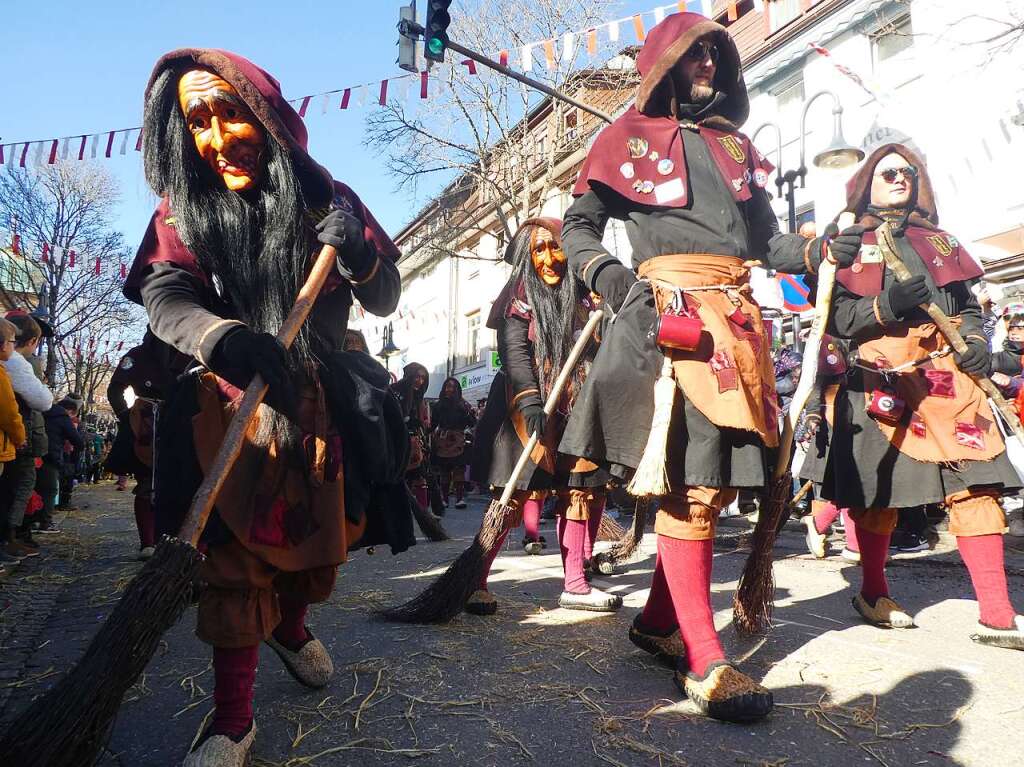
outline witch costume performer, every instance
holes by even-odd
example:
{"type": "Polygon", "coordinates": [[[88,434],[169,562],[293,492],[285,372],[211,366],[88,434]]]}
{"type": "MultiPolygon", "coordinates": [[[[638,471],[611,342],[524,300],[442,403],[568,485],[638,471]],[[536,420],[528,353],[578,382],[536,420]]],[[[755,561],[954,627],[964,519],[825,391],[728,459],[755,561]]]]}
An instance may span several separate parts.
{"type": "MultiPolygon", "coordinates": [[[[325,686],[334,671],[329,654],[304,624],[308,605],[329,598],[339,566],[369,526],[362,504],[372,492],[364,468],[356,470],[362,444],[348,445],[358,419],[351,407],[353,387],[387,414],[387,372],[362,352],[341,352],[353,296],[371,313],[387,315],[399,298],[398,250],[352,190],[337,181],[306,152],[307,133],[300,117],[287,103],[276,80],[244,58],[218,49],[181,49],[161,57],[152,73],[145,97],[144,156],[147,181],[161,198],[126,282],[125,296],[145,306],[153,334],[202,366],[181,381],[169,397],[158,425],[156,497],[158,531],[176,533],[202,475],[211,465],[241,391],[258,372],[269,386],[268,397],[225,484],[200,544],[205,549],[196,636],[213,647],[213,718],[183,762],[189,767],[232,767],[246,763],[254,741],[253,690],[260,641],[270,645],[297,681],[312,688],[325,686]],[[291,349],[287,352],[274,337],[288,313],[321,242],[338,248],[337,265],[291,349]]],[[[396,551],[413,541],[407,502],[403,520],[390,539],[396,551]]],[[[392,496],[399,504],[408,496],[400,482],[392,496]]]]}
{"type": "MultiPolygon", "coordinates": [[[[513,275],[492,306],[487,325],[496,331],[502,368],[491,387],[476,438],[477,449],[472,470],[473,480],[490,487],[499,498],[531,434],[537,432],[541,438],[517,481],[513,501],[520,514],[529,516],[526,546],[542,546],[536,527],[544,497],[556,495],[556,530],[564,571],[564,589],[559,599],[559,607],[609,613],[621,607],[622,598],[591,586],[584,575],[584,562],[590,559],[604,508],[608,473],[587,460],[558,454],[557,445],[590,366],[591,353],[585,353],[572,372],[558,408],[549,418],[544,415],[544,403],[594,305],[585,287],[569,272],[561,244],[561,220],[550,218],[528,219],[517,231],[505,253],[505,260],[513,266],[513,275]]],[[[497,603],[486,586],[490,568],[504,541],[507,531],[488,554],[478,590],[470,596],[465,610],[482,616],[496,613],[497,603]]]]}
{"type": "Polygon", "coordinates": [[[449,505],[451,490],[455,492],[456,498],[455,509],[465,509],[467,505],[464,499],[465,491],[465,470],[467,462],[466,431],[476,425],[477,419],[468,402],[463,398],[461,385],[455,377],[449,377],[443,381],[438,400],[431,405],[430,424],[433,430],[431,442],[431,466],[439,486],[445,509],[449,505]]]}
{"type": "Polygon", "coordinates": [[[992,357],[980,307],[970,288],[983,272],[955,237],[941,229],[930,180],[922,160],[907,146],[891,143],[876,150],[848,184],[847,206],[866,229],[855,263],[839,271],[833,297],[832,333],[849,340],[856,358],[846,384],[836,395],[827,466],[822,479],[822,495],[837,506],[849,508],[860,550],[863,583],[852,604],[869,624],[902,629],[914,625],[912,616],[891,598],[884,568],[898,509],[943,502],[949,512],[949,528],[971,577],[981,614],[972,638],[979,643],[1024,650],[1024,618],[1011,606],[1005,574],[1002,535],[1006,522],[999,498],[1020,488],[1020,481],[1006,454],[1004,440],[987,396],[969,374],[987,375],[992,357]],[[963,354],[952,353],[937,327],[919,306],[933,302],[953,319],[968,346],[963,354]],[[898,256],[913,277],[898,283],[881,254],[886,242],[875,233],[882,222],[891,222],[898,256]]]}
{"type": "Polygon", "coordinates": [[[674,666],[676,684],[709,717],[744,722],[765,717],[772,708],[772,694],[727,661],[716,633],[710,599],[712,548],[718,515],[741,489],[762,490],[771,476],[770,449],[778,445],[778,413],[773,370],[760,310],[752,298],[748,271],[753,261],[783,272],[800,273],[815,269],[828,245],[837,261],[852,260],[860,241],[859,229],[809,240],[797,234],[781,234],[764,189],[771,166],[739,130],[750,110],[737,47],[725,28],[694,12],[672,15],[653,28],[636,60],[641,79],[634,105],[599,135],[583,166],[562,230],[569,264],[588,289],[602,295],[614,316],[570,419],[558,450],[607,466],[616,476],[631,476],[645,457],[667,478],[668,492],[633,489],[661,496],[657,510],[658,558],[648,603],[631,627],[630,640],[674,666]],[[632,265],[625,266],[602,246],[602,235],[610,217],[624,221],[632,249],[632,265]],[[665,433],[660,454],[654,434],[665,433]]]}

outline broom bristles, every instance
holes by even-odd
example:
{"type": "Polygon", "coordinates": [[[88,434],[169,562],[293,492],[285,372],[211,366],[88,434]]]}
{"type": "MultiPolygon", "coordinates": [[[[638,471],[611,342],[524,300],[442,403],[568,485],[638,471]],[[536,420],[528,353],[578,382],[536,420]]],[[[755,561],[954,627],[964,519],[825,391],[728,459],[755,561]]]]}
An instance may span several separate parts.
{"type": "Polygon", "coordinates": [[[408,602],[382,612],[382,618],[394,622],[425,624],[448,622],[462,611],[468,598],[477,588],[485,566],[486,555],[497,546],[501,536],[511,528],[516,520],[518,508],[515,504],[505,505],[493,500],[483,518],[481,527],[470,546],[427,588],[408,602]]]}
{"type": "Polygon", "coordinates": [[[787,472],[773,482],[766,502],[759,515],[751,541],[751,551],[740,578],[734,601],[734,624],[740,633],[749,635],[764,632],[771,624],[775,588],[772,555],[780,521],[787,507],[792,480],[791,475],[787,472]]]}
{"type": "Polygon", "coordinates": [[[414,517],[422,533],[431,541],[435,542],[449,540],[450,538],[443,526],[439,518],[435,516],[431,509],[422,507],[413,495],[410,500],[410,502],[414,517]]]}
{"type": "Polygon", "coordinates": [[[597,537],[597,541],[612,541],[617,542],[626,535],[626,530],[615,520],[604,514],[601,519],[598,530],[597,537]]]}
{"type": "Polygon", "coordinates": [[[624,563],[631,559],[638,549],[645,533],[647,509],[647,501],[642,499],[637,501],[631,526],[608,551],[596,554],[593,560],[598,570],[605,574],[610,574],[617,564],[624,563]]]}
{"type": "Polygon", "coordinates": [[[654,408],[651,427],[641,459],[626,489],[631,495],[643,497],[664,495],[670,491],[666,467],[667,442],[671,421],[676,385],[672,375],[672,365],[671,358],[665,355],[661,373],[654,387],[654,408]]]}
{"type": "Polygon", "coordinates": [[[154,555],[128,585],[126,591],[89,645],[83,657],[53,688],[37,699],[15,719],[0,739],[0,750],[4,763],[21,767],[87,767],[95,764],[105,747],[123,697],[144,670],[167,630],[175,624],[190,602],[202,558],[196,549],[175,539],[164,539],[157,547],[154,555]]]}

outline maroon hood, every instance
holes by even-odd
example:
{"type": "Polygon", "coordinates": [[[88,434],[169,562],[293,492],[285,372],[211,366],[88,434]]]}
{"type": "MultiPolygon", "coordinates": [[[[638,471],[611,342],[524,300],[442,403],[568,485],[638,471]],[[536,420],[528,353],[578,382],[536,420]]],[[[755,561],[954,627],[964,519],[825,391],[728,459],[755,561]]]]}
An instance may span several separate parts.
{"type": "Polygon", "coordinates": [[[180,71],[199,66],[212,70],[234,87],[242,99],[274,140],[290,154],[309,206],[315,208],[327,204],[333,197],[332,175],[311,158],[307,150],[308,134],[302,119],[285,99],[278,81],[265,71],[247,59],[234,53],[217,49],[195,48],[183,48],[168,53],[160,58],[154,68],[146,88],[147,102],[155,81],[165,69],[174,69],[180,71]]]}
{"type": "Polygon", "coordinates": [[[636,110],[645,115],[677,117],[677,107],[681,100],[670,72],[696,40],[706,36],[714,41],[720,52],[714,83],[715,90],[725,95],[713,111],[728,123],[712,126],[728,130],[735,130],[742,126],[749,114],[749,104],[746,86],[742,76],[739,53],[731,36],[723,26],[698,13],[676,13],[667,17],[650,31],[636,61],[637,70],[642,78],[635,101],[636,110]]]}

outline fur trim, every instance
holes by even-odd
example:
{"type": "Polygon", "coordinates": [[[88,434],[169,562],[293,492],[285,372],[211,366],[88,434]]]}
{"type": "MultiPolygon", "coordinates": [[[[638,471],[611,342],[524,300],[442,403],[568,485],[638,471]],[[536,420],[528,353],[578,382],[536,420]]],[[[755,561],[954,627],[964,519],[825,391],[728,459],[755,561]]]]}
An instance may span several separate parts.
{"type": "Polygon", "coordinates": [[[847,204],[846,209],[855,213],[859,222],[864,215],[870,203],[872,177],[877,164],[888,154],[897,153],[918,169],[916,207],[923,220],[937,227],[939,221],[933,188],[923,160],[914,151],[902,144],[896,143],[888,143],[878,148],[866,159],[857,172],[847,183],[847,204]]]}

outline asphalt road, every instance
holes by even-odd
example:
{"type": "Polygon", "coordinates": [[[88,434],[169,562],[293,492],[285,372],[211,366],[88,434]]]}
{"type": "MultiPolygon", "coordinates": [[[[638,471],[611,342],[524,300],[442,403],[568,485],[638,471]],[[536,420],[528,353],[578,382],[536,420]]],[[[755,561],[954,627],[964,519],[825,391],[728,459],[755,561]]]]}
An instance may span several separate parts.
{"type": "MultiPolygon", "coordinates": [[[[717,623],[728,652],[775,692],[776,711],[762,724],[739,726],[704,720],[676,693],[669,672],[627,642],[627,627],[646,597],[653,560],[653,535],[645,543],[646,558],[600,584],[625,596],[625,609],[609,617],[557,609],[562,575],[557,553],[527,558],[514,544],[497,559],[491,586],[501,605],[495,618],[463,616],[448,625],[424,627],[381,623],[376,610],[411,597],[463,549],[478,525],[485,500],[476,497],[466,511],[450,511],[444,521],[454,540],[420,544],[404,555],[357,553],[341,570],[334,596],[311,611],[311,626],[331,650],[338,673],[326,690],[313,692],[295,684],[269,649],[262,648],[256,694],[256,765],[485,765],[950,765],[1017,766],[1024,756],[1024,654],[977,646],[967,638],[977,614],[966,573],[945,542],[934,552],[899,557],[890,567],[890,581],[903,604],[918,615],[919,629],[887,632],[862,624],[849,604],[858,570],[835,557],[819,562],[805,555],[800,534],[784,533],[778,548],[776,626],[766,637],[741,640],[729,626],[733,591],[745,554],[738,546],[741,527],[724,527],[716,548],[713,591],[717,623]]],[[[45,541],[45,554],[0,579],[0,718],[5,723],[76,660],[138,567],[130,494],[116,493],[110,483],[76,490],[78,509],[60,522],[64,532],[45,541]]],[[[124,703],[102,765],[178,765],[213,703],[209,649],[193,637],[194,616],[191,610],[174,629],[124,703]]],[[[1008,552],[1011,591],[1019,608],[1024,607],[1024,552],[1008,552]]],[[[547,522],[546,537],[554,541],[553,523],[547,522]]]]}

